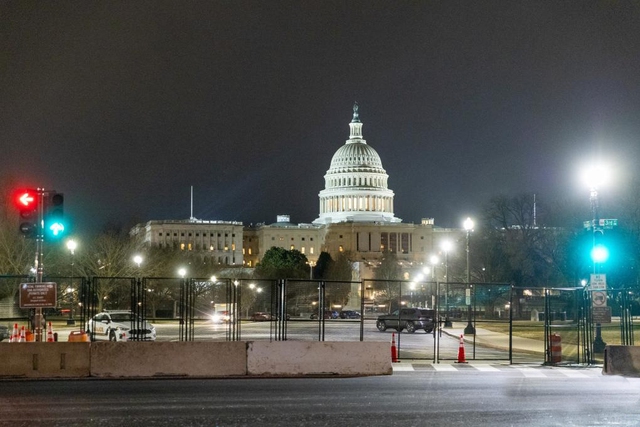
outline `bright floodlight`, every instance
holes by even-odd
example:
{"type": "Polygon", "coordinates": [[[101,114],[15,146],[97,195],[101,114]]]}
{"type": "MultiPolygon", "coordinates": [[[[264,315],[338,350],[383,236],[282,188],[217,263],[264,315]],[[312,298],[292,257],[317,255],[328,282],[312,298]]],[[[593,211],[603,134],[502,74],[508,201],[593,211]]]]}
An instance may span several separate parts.
{"type": "Polygon", "coordinates": [[[463,226],[465,230],[469,231],[473,230],[474,226],[474,224],[473,220],[469,217],[466,217],[468,218],[464,221],[463,226]]]}
{"type": "Polygon", "coordinates": [[[183,278],[184,278],[186,274],[186,270],[185,268],[181,268],[178,270],[178,274],[183,278]]]}
{"type": "Polygon", "coordinates": [[[68,240],[66,245],[67,247],[70,251],[72,255],[73,255],[76,248],[77,248],[77,244],[75,240],[68,240]]]}
{"type": "Polygon", "coordinates": [[[133,258],[134,264],[135,262],[139,269],[141,265],[143,259],[141,255],[135,255],[133,258]]]}
{"type": "Polygon", "coordinates": [[[449,240],[445,240],[441,242],[441,249],[447,253],[450,252],[453,247],[453,245],[451,241],[449,240]]]}
{"type": "Polygon", "coordinates": [[[439,259],[438,256],[434,255],[433,254],[430,258],[430,261],[432,265],[437,265],[439,263],[439,259]]]}
{"type": "Polygon", "coordinates": [[[592,165],[583,170],[583,180],[590,189],[597,189],[607,184],[610,179],[610,172],[609,168],[605,165],[592,165]]]}

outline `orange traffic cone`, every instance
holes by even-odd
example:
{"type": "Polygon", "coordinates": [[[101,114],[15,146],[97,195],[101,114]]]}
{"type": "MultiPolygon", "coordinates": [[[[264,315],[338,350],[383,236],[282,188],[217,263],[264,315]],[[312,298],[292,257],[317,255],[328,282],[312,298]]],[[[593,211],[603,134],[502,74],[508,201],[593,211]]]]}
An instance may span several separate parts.
{"type": "Polygon", "coordinates": [[[54,338],[52,329],[52,325],[51,322],[48,322],[47,335],[47,342],[54,342],[54,338]]]}
{"type": "Polygon", "coordinates": [[[22,326],[18,342],[26,342],[25,332],[25,328],[26,327],[22,326]]]}
{"type": "Polygon", "coordinates": [[[18,342],[19,338],[19,332],[18,325],[19,324],[15,323],[13,329],[12,334],[10,338],[10,343],[18,342]]]}
{"type": "Polygon", "coordinates": [[[398,358],[397,349],[395,341],[395,333],[392,334],[391,351],[391,355],[392,363],[394,363],[398,362],[398,358]]]}
{"type": "Polygon", "coordinates": [[[457,363],[467,363],[465,357],[465,353],[463,336],[461,333],[460,337],[460,341],[458,353],[458,358],[457,363]]]}

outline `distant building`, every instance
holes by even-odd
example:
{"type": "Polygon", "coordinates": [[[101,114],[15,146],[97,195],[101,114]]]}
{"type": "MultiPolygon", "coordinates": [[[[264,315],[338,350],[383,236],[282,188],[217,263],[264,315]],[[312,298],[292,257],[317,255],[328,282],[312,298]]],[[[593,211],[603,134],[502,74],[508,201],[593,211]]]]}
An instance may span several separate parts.
{"type": "Polygon", "coordinates": [[[376,151],[364,139],[357,104],[354,105],[349,138],[333,155],[329,169],[325,175],[325,189],[319,192],[319,216],[311,223],[292,224],[289,215],[278,215],[275,223],[243,227],[241,222],[188,220],[180,221],[153,221],[135,226],[131,233],[143,236],[143,240],[151,245],[198,252],[218,264],[240,264],[253,268],[271,247],[300,250],[311,261],[315,262],[321,252],[328,252],[334,259],[342,252],[349,253],[352,261],[362,263],[361,274],[368,278],[373,272],[368,268],[376,265],[385,250],[394,252],[400,261],[409,266],[418,266],[427,262],[429,256],[437,251],[441,239],[449,235],[461,236],[461,229],[444,229],[435,227],[434,220],[430,218],[423,219],[419,224],[405,223],[394,215],[394,192],[388,188],[388,176],[376,151]]]}
{"type": "Polygon", "coordinates": [[[242,222],[222,221],[208,221],[193,219],[187,220],[153,220],[143,224],[138,224],[131,230],[130,235],[139,237],[146,244],[157,247],[186,251],[196,251],[213,264],[236,265],[243,265],[243,226],[242,222]]]}

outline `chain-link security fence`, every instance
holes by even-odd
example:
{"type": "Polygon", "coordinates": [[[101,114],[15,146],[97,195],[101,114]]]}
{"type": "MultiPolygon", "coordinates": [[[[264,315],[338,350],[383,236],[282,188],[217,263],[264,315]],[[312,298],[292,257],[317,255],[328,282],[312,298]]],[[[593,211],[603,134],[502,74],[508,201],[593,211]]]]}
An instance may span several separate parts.
{"type": "MultiPolygon", "coordinates": [[[[467,360],[508,360],[514,362],[568,363],[602,363],[603,344],[632,345],[636,342],[634,320],[640,313],[637,293],[632,290],[593,291],[582,288],[516,288],[504,283],[415,282],[392,280],[366,280],[355,282],[307,280],[272,280],[133,277],[44,277],[43,281],[56,283],[56,307],[42,309],[46,321],[52,321],[61,341],[73,331],[92,331],[92,339],[109,339],[110,326],[103,318],[97,319],[103,326],[99,335],[94,323],[101,313],[130,312],[126,329],[142,331],[140,335],[131,334],[128,339],[149,339],[146,326],[152,323],[157,341],[244,340],[382,341],[396,344],[400,359],[436,361],[458,360],[462,334],[467,360]]],[[[0,324],[10,329],[16,323],[32,328],[33,309],[20,309],[18,289],[21,283],[31,283],[35,280],[28,276],[0,276],[0,289],[5,297],[0,300],[0,324]]]]}

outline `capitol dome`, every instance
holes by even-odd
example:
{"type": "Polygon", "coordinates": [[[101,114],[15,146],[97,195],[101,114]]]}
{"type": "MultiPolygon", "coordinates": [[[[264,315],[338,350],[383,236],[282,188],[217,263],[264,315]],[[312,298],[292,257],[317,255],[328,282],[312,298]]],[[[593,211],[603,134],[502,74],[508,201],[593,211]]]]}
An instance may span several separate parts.
{"type": "Polygon", "coordinates": [[[320,215],[313,224],[325,224],[352,221],[357,222],[402,222],[393,215],[393,201],[394,193],[387,186],[388,177],[378,154],[362,137],[362,124],[359,118],[357,102],[353,108],[353,118],[350,124],[350,136],[344,145],[337,150],[332,159],[330,168],[325,175],[325,189],[319,193],[320,203],[320,215]]]}

